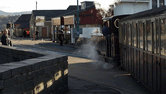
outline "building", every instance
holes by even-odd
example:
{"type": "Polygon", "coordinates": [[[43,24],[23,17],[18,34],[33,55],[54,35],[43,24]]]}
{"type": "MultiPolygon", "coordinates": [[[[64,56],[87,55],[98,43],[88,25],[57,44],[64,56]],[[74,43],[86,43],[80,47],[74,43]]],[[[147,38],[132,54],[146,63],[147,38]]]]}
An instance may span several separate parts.
{"type": "MultiPolygon", "coordinates": [[[[81,2],[81,6],[79,6],[79,28],[97,27],[99,27],[101,29],[103,23],[101,14],[100,14],[98,9],[96,9],[96,3],[92,1],[83,1],[85,2],[81,2]]],[[[53,27],[53,31],[58,31],[55,34],[55,40],[59,39],[58,38],[58,32],[60,28],[63,28],[64,29],[65,37],[66,42],[69,43],[71,42],[71,33],[70,33],[72,28],[76,28],[77,24],[76,25],[77,21],[76,23],[77,15],[77,7],[76,5],[72,5],[67,8],[66,12],[58,17],[56,17],[52,19],[53,27]],[[60,21],[60,19],[62,20],[64,21],[60,21]]]]}
{"type": "Polygon", "coordinates": [[[166,0],[114,0],[114,4],[113,2],[114,8],[114,16],[123,15],[127,15],[136,13],[147,10],[152,9],[166,5],[166,0]]]}
{"type": "Polygon", "coordinates": [[[149,0],[115,0],[114,3],[114,16],[123,15],[127,15],[136,13],[142,11],[148,10],[150,8],[149,5],[149,0]]]}
{"type": "Polygon", "coordinates": [[[31,14],[22,14],[16,21],[14,24],[15,28],[15,36],[21,37],[22,35],[23,37],[23,31],[29,31],[30,30],[29,26],[29,22],[30,20],[31,14]]]}
{"type": "Polygon", "coordinates": [[[33,10],[32,13],[30,20],[30,36],[32,37],[36,30],[39,32],[39,37],[43,37],[41,38],[47,37],[51,37],[51,18],[56,17],[60,17],[58,16],[62,14],[67,10],[33,10]]]}

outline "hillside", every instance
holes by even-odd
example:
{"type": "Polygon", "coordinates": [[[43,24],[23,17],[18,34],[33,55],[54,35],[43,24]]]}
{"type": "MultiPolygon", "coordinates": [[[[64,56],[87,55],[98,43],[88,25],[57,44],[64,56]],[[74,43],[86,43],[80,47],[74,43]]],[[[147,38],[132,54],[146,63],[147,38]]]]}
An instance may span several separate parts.
{"type": "Polygon", "coordinates": [[[0,16],[3,16],[1,15],[6,16],[11,16],[24,14],[31,14],[31,11],[23,12],[15,12],[11,13],[2,11],[0,9],[0,16]]]}
{"type": "Polygon", "coordinates": [[[20,17],[20,15],[16,15],[14,16],[0,16],[0,30],[6,29],[6,25],[9,21],[13,23],[20,17]]]}

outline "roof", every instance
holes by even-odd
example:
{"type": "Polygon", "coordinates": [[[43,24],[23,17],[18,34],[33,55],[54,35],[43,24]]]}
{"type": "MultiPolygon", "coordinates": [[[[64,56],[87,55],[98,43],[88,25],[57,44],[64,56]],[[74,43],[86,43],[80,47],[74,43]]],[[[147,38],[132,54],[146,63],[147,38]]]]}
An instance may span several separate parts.
{"type": "Polygon", "coordinates": [[[165,13],[166,13],[166,6],[162,6],[162,7],[157,8],[144,11],[134,14],[130,16],[128,16],[122,19],[121,21],[127,20],[131,20],[145,17],[150,17],[158,15],[165,13]]]}
{"type": "Polygon", "coordinates": [[[114,0],[114,4],[115,3],[119,4],[117,3],[124,3],[122,2],[127,3],[149,3],[151,1],[147,0],[114,0]]]}
{"type": "Polygon", "coordinates": [[[16,21],[14,24],[21,24],[25,22],[29,22],[31,17],[31,14],[22,14],[16,21]]]}
{"type": "Polygon", "coordinates": [[[24,22],[26,23],[22,23],[18,28],[29,28],[29,22],[24,22]]]}
{"type": "Polygon", "coordinates": [[[29,28],[29,23],[31,16],[31,14],[22,14],[17,20],[14,24],[19,24],[21,25],[17,28],[29,28]]]}
{"type": "MultiPolygon", "coordinates": [[[[64,16],[77,14],[77,5],[70,5],[67,9],[65,13],[60,15],[60,16],[64,16]]],[[[81,7],[79,4],[79,12],[81,8],[81,7]]]]}
{"type": "Polygon", "coordinates": [[[56,17],[57,17],[62,14],[66,12],[66,10],[33,10],[32,13],[34,16],[45,16],[45,20],[48,21],[52,20],[51,19],[51,18],[56,17]]]}
{"type": "MultiPolygon", "coordinates": [[[[77,14],[77,5],[71,5],[65,10],[33,10],[32,13],[34,16],[45,16],[45,20],[47,21],[50,21],[52,17],[53,18],[63,16],[73,15],[77,14]]],[[[90,1],[92,2],[88,1],[90,2],[86,1],[88,2],[84,1],[87,3],[86,9],[82,10],[81,9],[81,5],[79,5],[79,10],[80,8],[79,12],[81,12],[95,7],[95,6],[94,2],[90,1]]]]}
{"type": "MultiPolygon", "coordinates": [[[[59,16],[64,16],[73,15],[77,14],[77,6],[75,5],[76,6],[72,5],[70,6],[69,6],[64,14],[63,14],[59,16]]],[[[81,9],[81,5],[79,5],[79,13],[90,9],[95,8],[95,5],[91,3],[90,5],[86,6],[86,9],[81,9]]]]}

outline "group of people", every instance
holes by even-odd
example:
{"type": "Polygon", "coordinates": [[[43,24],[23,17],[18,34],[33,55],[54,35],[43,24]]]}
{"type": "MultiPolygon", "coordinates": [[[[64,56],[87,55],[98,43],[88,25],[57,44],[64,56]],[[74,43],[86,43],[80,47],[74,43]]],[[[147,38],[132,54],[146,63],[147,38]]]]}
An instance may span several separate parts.
{"type": "Polygon", "coordinates": [[[9,37],[10,35],[10,34],[6,28],[3,32],[3,35],[1,37],[1,41],[2,45],[11,46],[12,46],[12,43],[9,37]]]}
{"type": "Polygon", "coordinates": [[[30,37],[30,32],[29,31],[25,31],[24,29],[23,33],[23,37],[30,37]]]}
{"type": "MultiPolygon", "coordinates": [[[[11,47],[12,44],[10,38],[8,37],[9,35],[8,36],[8,31],[6,28],[3,32],[3,35],[1,37],[1,41],[2,45],[10,45],[11,47]]],[[[109,32],[110,31],[108,25],[108,23],[104,23],[104,26],[102,30],[103,35],[106,37],[106,41],[108,42],[108,36],[110,35],[109,32]]],[[[61,46],[63,46],[64,37],[63,30],[62,28],[61,31],[58,32],[60,32],[58,38],[59,36],[59,41],[61,46]]],[[[28,31],[24,31],[23,34],[25,38],[26,36],[29,37],[30,32],[28,31]]],[[[38,39],[38,33],[40,32],[36,31],[34,34],[34,36],[35,38],[33,39],[38,39]]]]}

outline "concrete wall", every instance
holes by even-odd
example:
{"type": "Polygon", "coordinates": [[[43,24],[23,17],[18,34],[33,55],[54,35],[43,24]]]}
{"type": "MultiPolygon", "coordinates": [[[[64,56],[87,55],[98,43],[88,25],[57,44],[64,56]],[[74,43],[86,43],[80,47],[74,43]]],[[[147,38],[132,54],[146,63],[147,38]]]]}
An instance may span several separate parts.
{"type": "Polygon", "coordinates": [[[39,57],[44,55],[36,53],[25,51],[19,50],[15,50],[11,48],[12,49],[7,48],[9,47],[3,46],[1,47],[0,48],[0,54],[1,52],[0,57],[0,64],[12,62],[15,62],[27,59],[39,57]]]}
{"type": "MultiPolygon", "coordinates": [[[[52,92],[59,94],[59,93],[63,93],[68,90],[68,63],[67,61],[68,57],[57,53],[37,52],[35,52],[33,57],[35,56],[37,58],[33,58],[15,62],[0,64],[0,94],[49,94],[52,92]],[[39,57],[36,56],[41,56],[39,57]]],[[[12,55],[16,54],[20,54],[24,55],[22,57],[30,56],[28,54],[28,53],[29,52],[25,52],[21,50],[17,50],[9,47],[3,46],[0,49],[1,54],[6,53],[6,55],[12,55]],[[5,52],[15,52],[14,54],[8,53],[5,52]],[[1,49],[6,49],[4,50],[1,49]]],[[[29,53],[30,54],[31,54],[32,52],[29,53]]]]}

